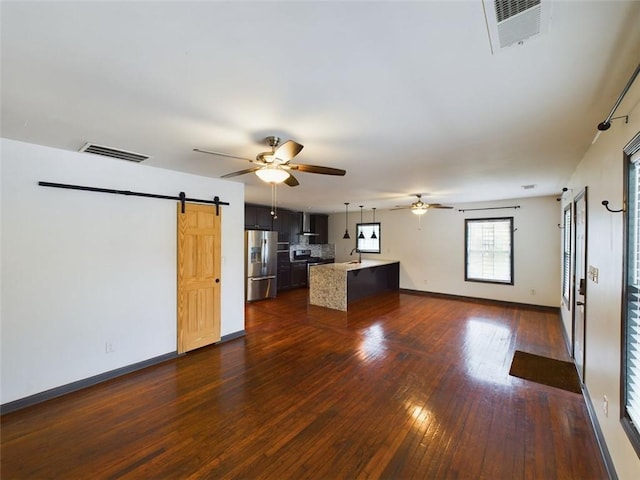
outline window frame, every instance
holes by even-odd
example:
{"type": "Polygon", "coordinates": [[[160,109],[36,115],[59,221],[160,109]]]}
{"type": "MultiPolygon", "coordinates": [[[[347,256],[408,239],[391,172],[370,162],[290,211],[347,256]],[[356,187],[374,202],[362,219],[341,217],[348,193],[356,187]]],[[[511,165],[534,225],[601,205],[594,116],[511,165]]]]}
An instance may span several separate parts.
{"type": "Polygon", "coordinates": [[[505,285],[514,285],[514,226],[514,216],[509,217],[474,218],[465,218],[465,241],[464,245],[465,251],[464,255],[465,269],[465,281],[505,285]],[[509,281],[471,277],[469,275],[469,263],[469,224],[476,223],[482,223],[497,222],[500,221],[505,221],[509,222],[510,253],[509,257],[510,265],[510,277],[509,281]]]}
{"type": "Polygon", "coordinates": [[[569,202],[563,211],[563,242],[562,287],[562,297],[567,309],[571,311],[571,303],[572,273],[571,264],[573,251],[572,226],[573,210],[571,201],[569,202]]]}
{"type": "MultiPolygon", "coordinates": [[[[628,309],[629,297],[629,277],[630,237],[633,233],[630,224],[631,201],[629,185],[631,172],[632,158],[640,152],[640,132],[623,148],[624,170],[623,206],[625,206],[623,217],[623,262],[622,275],[621,336],[620,381],[620,422],[637,455],[640,457],[640,425],[634,424],[627,410],[627,397],[629,380],[627,339],[629,327],[628,309]]],[[[636,198],[640,201],[640,192],[636,192],[636,198]]],[[[638,178],[640,176],[640,167],[636,169],[638,178]]],[[[640,158],[636,160],[636,164],[640,164],[640,158]]],[[[636,244],[640,241],[637,237],[636,244]]],[[[636,229],[640,234],[640,228],[636,229]]],[[[640,214],[640,209],[636,214],[640,214]]]]}
{"type": "MultiPolygon", "coordinates": [[[[361,253],[381,254],[381,226],[380,222],[364,222],[362,223],[356,223],[356,247],[357,251],[361,253]],[[360,232],[362,231],[362,227],[372,227],[377,237],[377,249],[370,248],[370,249],[360,247],[361,241],[362,239],[359,238],[360,232]]],[[[366,240],[371,240],[370,236],[366,240]]]]}

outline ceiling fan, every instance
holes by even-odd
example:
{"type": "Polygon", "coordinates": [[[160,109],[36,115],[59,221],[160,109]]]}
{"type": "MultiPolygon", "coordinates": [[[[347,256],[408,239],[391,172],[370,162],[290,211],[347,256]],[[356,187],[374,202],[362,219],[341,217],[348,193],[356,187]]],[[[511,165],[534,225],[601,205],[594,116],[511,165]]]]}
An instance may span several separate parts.
{"type": "Polygon", "coordinates": [[[268,136],[265,140],[270,147],[272,151],[259,153],[254,160],[230,154],[194,148],[193,150],[198,152],[246,160],[256,165],[253,167],[223,175],[219,178],[228,178],[254,172],[262,180],[268,183],[284,183],[292,187],[299,185],[298,180],[291,174],[292,170],[308,173],[343,176],[347,174],[345,170],[321,166],[289,163],[303,149],[303,145],[289,139],[282,144],[280,138],[276,136],[268,136]]]}
{"type": "Polygon", "coordinates": [[[411,209],[412,213],[418,215],[422,215],[426,213],[430,209],[451,209],[454,207],[444,205],[437,203],[428,204],[421,201],[422,194],[412,194],[417,197],[417,201],[408,206],[397,206],[396,208],[390,209],[392,210],[411,209]]]}

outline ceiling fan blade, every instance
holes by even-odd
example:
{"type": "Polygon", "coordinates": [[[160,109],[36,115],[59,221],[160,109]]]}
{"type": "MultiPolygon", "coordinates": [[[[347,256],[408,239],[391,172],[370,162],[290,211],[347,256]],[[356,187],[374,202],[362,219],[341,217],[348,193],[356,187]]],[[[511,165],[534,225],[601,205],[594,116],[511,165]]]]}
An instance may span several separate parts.
{"type": "Polygon", "coordinates": [[[289,177],[283,182],[287,185],[291,187],[294,187],[299,185],[299,183],[298,181],[293,175],[289,174],[289,177]]]}
{"type": "Polygon", "coordinates": [[[302,172],[311,173],[330,175],[344,176],[347,172],[345,170],[328,167],[318,166],[312,165],[296,164],[294,165],[289,165],[291,169],[297,170],[302,172]]]}
{"type": "Polygon", "coordinates": [[[296,156],[303,148],[304,146],[292,140],[288,140],[277,148],[274,152],[274,156],[286,163],[296,156]]]}
{"type": "Polygon", "coordinates": [[[240,157],[235,155],[218,152],[194,148],[193,151],[208,154],[226,157],[239,159],[248,161],[253,163],[255,161],[244,157],[240,157]]]}
{"type": "Polygon", "coordinates": [[[229,178],[245,174],[254,172],[258,170],[263,167],[256,166],[258,167],[254,167],[247,169],[226,174],[220,177],[221,178],[229,178]]]}
{"type": "Polygon", "coordinates": [[[455,207],[451,206],[448,206],[440,204],[426,204],[427,208],[444,209],[452,209],[455,207]]]}

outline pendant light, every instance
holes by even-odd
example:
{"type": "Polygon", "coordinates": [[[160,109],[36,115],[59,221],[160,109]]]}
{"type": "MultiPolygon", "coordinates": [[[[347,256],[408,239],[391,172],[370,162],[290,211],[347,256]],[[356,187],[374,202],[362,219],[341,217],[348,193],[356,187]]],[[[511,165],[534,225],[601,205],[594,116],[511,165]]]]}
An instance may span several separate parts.
{"type": "Polygon", "coordinates": [[[343,239],[350,239],[350,236],[348,230],[348,208],[349,202],[345,202],[345,208],[346,214],[345,227],[346,225],[344,236],[343,234],[343,239]]]}
{"type": "Polygon", "coordinates": [[[360,234],[358,235],[358,239],[366,239],[362,230],[363,216],[363,205],[360,205],[359,207],[361,211],[361,223],[360,221],[361,227],[360,234]]]}
{"type": "Polygon", "coordinates": [[[377,236],[375,230],[375,213],[376,207],[372,208],[373,212],[373,224],[374,224],[372,229],[373,231],[370,238],[373,239],[377,239],[377,236]]]}

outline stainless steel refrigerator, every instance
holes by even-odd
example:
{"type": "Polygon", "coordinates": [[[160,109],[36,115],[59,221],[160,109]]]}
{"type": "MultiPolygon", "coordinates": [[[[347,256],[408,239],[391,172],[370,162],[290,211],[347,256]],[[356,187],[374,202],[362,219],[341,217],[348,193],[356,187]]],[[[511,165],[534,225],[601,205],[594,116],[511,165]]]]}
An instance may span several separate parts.
{"type": "Polygon", "coordinates": [[[247,302],[268,298],[275,298],[277,289],[277,232],[271,231],[247,230],[245,233],[245,249],[246,253],[245,260],[246,284],[245,293],[247,302]]]}

